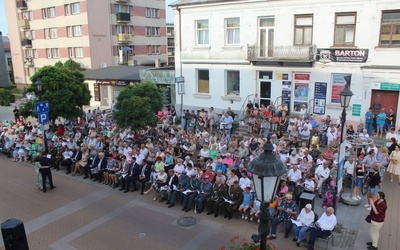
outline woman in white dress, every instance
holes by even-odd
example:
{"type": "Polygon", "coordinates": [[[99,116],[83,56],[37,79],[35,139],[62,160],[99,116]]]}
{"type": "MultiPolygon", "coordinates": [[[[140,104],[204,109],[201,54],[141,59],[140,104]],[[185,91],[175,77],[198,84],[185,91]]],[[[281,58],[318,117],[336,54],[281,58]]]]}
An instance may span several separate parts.
{"type": "Polygon", "coordinates": [[[397,174],[399,186],[400,184],[400,150],[399,146],[396,146],[394,151],[390,154],[390,162],[387,170],[390,174],[390,182],[393,182],[393,178],[395,174],[396,176],[397,174]]]}

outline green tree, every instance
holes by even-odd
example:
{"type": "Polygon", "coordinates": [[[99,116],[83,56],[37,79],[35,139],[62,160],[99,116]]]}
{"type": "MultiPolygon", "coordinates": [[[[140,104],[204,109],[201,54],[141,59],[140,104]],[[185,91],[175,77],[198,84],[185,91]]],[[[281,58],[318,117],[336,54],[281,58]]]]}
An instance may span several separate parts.
{"type": "Polygon", "coordinates": [[[118,125],[122,127],[130,127],[135,131],[146,126],[156,126],[157,120],[156,113],[162,108],[163,104],[161,93],[159,89],[153,84],[149,82],[145,83],[126,87],[118,96],[115,106],[116,111],[114,117],[118,125]]]}
{"type": "MultiPolygon", "coordinates": [[[[31,77],[32,84],[28,89],[28,91],[36,92],[35,83],[39,77],[42,82],[42,94],[41,99],[49,102],[50,106],[50,119],[54,119],[59,116],[70,119],[82,115],[82,105],[88,105],[90,101],[90,92],[87,85],[84,82],[84,76],[80,71],[74,70],[70,70],[65,67],[45,66],[31,77]]],[[[23,105],[21,115],[25,116],[33,115],[33,104],[29,103],[23,105]]],[[[38,100],[33,100],[29,102],[35,102],[38,100]]]]}
{"type": "Polygon", "coordinates": [[[68,59],[63,65],[63,67],[68,68],[68,69],[73,71],[75,70],[82,71],[82,69],[80,63],[77,62],[71,59],[68,59]]]}
{"type": "Polygon", "coordinates": [[[11,103],[15,102],[15,97],[10,90],[4,89],[5,88],[0,88],[0,105],[3,106],[10,106],[11,103]]]}

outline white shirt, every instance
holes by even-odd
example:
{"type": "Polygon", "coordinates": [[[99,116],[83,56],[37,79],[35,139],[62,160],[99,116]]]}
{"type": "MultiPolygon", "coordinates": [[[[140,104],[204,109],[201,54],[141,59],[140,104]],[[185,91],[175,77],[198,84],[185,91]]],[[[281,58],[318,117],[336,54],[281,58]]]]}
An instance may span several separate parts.
{"type": "Polygon", "coordinates": [[[397,142],[398,138],[398,135],[394,133],[388,132],[386,135],[386,141],[387,139],[386,146],[389,147],[393,144],[392,143],[391,138],[395,138],[397,142]]]}
{"type": "Polygon", "coordinates": [[[355,164],[355,161],[352,162],[354,163],[350,163],[350,161],[346,161],[345,166],[344,164],[344,169],[346,169],[347,174],[349,174],[353,176],[355,164]]]}
{"type": "Polygon", "coordinates": [[[315,172],[316,177],[318,173],[320,175],[323,177],[321,178],[325,178],[329,177],[330,171],[328,167],[326,168],[325,169],[323,165],[322,165],[318,166],[318,167],[315,172]]]}
{"type": "Polygon", "coordinates": [[[251,182],[249,178],[242,178],[244,177],[240,178],[239,182],[239,186],[244,190],[246,187],[251,187],[251,182]]]}
{"type": "Polygon", "coordinates": [[[300,213],[297,219],[297,221],[301,222],[303,224],[301,225],[310,226],[310,224],[314,222],[314,218],[315,216],[313,211],[311,211],[308,213],[306,213],[306,209],[304,208],[303,208],[300,213]]]}
{"type": "Polygon", "coordinates": [[[315,182],[312,180],[310,180],[306,179],[304,183],[304,185],[305,189],[309,191],[313,191],[315,187],[315,182]]]}
{"type": "Polygon", "coordinates": [[[174,169],[175,173],[179,176],[182,172],[182,171],[186,170],[185,169],[184,165],[175,165],[174,169]]]}
{"type": "Polygon", "coordinates": [[[288,178],[289,176],[290,181],[296,182],[300,179],[302,178],[301,173],[301,172],[298,168],[295,172],[294,169],[290,169],[288,173],[288,178]]]}
{"type": "Polygon", "coordinates": [[[320,226],[321,229],[331,231],[333,230],[337,223],[336,215],[332,214],[329,216],[324,212],[320,218],[319,218],[317,222],[320,226]]]}

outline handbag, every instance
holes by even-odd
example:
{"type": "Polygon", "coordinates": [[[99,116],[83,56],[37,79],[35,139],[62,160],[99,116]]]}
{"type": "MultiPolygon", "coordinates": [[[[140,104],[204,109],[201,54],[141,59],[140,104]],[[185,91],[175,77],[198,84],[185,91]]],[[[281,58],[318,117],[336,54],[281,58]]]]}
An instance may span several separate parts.
{"type": "Polygon", "coordinates": [[[371,216],[369,215],[365,217],[365,221],[368,223],[371,223],[371,216]]]}

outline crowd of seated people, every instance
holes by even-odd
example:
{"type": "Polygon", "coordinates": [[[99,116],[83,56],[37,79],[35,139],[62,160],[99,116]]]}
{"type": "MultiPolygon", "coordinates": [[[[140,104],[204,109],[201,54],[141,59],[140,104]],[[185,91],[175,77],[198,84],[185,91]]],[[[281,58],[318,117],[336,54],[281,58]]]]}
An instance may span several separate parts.
{"type": "MultiPolygon", "coordinates": [[[[284,221],[286,237],[293,227],[291,219],[308,221],[309,207],[298,212],[297,199],[301,192],[311,192],[323,197],[323,185],[328,181],[336,182],[339,151],[338,132],[338,125],[333,123],[329,116],[319,122],[315,121],[312,115],[303,114],[298,118],[288,114],[286,105],[280,105],[277,110],[271,103],[267,108],[263,104],[259,109],[248,104],[248,118],[254,118],[254,125],[247,135],[236,135],[232,133],[233,112],[229,109],[218,118],[211,107],[207,113],[204,109],[198,114],[187,111],[178,119],[175,110],[164,110],[158,113],[162,125],[154,128],[149,127],[136,131],[118,126],[110,115],[98,110],[89,111],[85,116],[74,120],[57,119],[50,130],[46,131],[48,149],[53,169],[95,181],[127,193],[139,191],[141,195],[151,194],[154,201],[165,202],[169,208],[180,205],[181,211],[212,214],[216,217],[222,215],[230,220],[235,214],[249,221],[258,221],[260,203],[255,194],[252,182],[252,173],[247,170],[252,161],[261,154],[263,145],[268,141],[273,144],[275,156],[287,165],[287,175],[278,190],[276,199],[271,202],[269,210],[273,217],[270,238],[276,238],[276,226],[284,221]],[[222,130],[212,131],[214,124],[219,119],[224,126],[222,130]],[[193,125],[192,119],[199,121],[193,125]]],[[[1,147],[3,152],[15,161],[33,161],[44,149],[44,132],[39,129],[38,125],[27,123],[22,118],[15,122],[6,122],[1,127],[1,147]]],[[[376,147],[370,144],[363,152],[349,152],[356,157],[349,157],[368,168],[379,164],[377,157],[369,155],[376,147]]],[[[296,243],[302,240],[304,234],[302,228],[295,229],[296,243]]],[[[327,218],[333,215],[326,209],[327,218]]],[[[355,176],[356,167],[352,169],[353,173],[348,173],[355,176]]],[[[333,204],[325,204],[327,208],[333,204]]],[[[310,245],[314,244],[310,237],[310,245]]]]}

